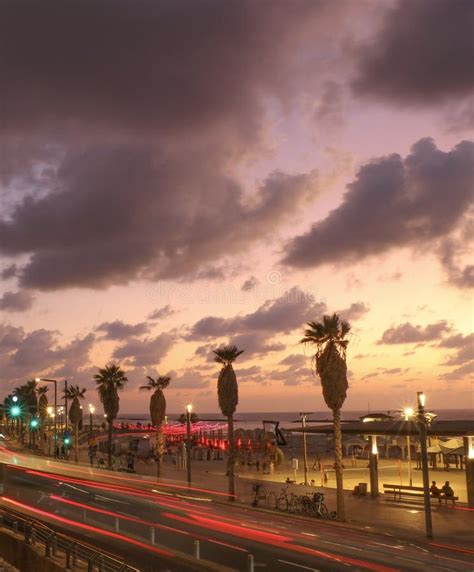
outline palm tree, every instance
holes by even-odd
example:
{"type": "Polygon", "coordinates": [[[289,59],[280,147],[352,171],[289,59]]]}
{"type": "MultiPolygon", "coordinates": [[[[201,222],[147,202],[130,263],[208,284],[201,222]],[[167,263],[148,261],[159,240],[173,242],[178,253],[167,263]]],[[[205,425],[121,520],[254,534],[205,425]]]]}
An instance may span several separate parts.
{"type": "Polygon", "coordinates": [[[219,406],[224,416],[227,417],[228,425],[228,437],[229,445],[228,466],[227,471],[229,479],[228,492],[228,498],[231,502],[235,500],[235,485],[234,481],[235,459],[234,424],[233,416],[238,404],[238,386],[237,379],[232,364],[244,351],[239,349],[234,345],[227,345],[212,351],[215,354],[214,361],[223,365],[218,378],[218,396],[219,406]]]}
{"type": "Polygon", "coordinates": [[[341,415],[341,409],[346,397],[348,386],[347,375],[346,350],[348,343],[347,336],[351,329],[350,323],[341,319],[335,312],[332,316],[324,315],[322,322],[308,322],[304,335],[301,343],[310,344],[316,347],[316,353],[314,359],[317,374],[321,382],[324,400],[333,414],[335,445],[335,466],[337,490],[337,518],[341,521],[345,520],[344,496],[343,487],[341,415]]]}
{"type": "Polygon", "coordinates": [[[163,391],[170,383],[171,377],[167,376],[160,376],[155,379],[147,375],[147,385],[141,386],[139,390],[144,390],[153,391],[150,400],[150,414],[152,423],[156,428],[157,432],[156,443],[157,457],[156,461],[157,471],[157,478],[160,477],[162,459],[164,446],[163,441],[163,423],[165,419],[166,409],[166,400],[163,391]]]}
{"type": "Polygon", "coordinates": [[[112,467],[112,449],[113,423],[117,416],[119,409],[119,400],[118,390],[122,390],[128,380],[124,373],[117,365],[113,364],[100,370],[98,374],[94,375],[100,400],[103,405],[108,425],[108,461],[107,465],[110,470],[112,467]]]}
{"type": "Polygon", "coordinates": [[[48,400],[46,393],[48,392],[48,386],[41,386],[37,388],[37,395],[39,396],[38,405],[38,412],[41,424],[40,429],[40,434],[43,441],[45,440],[46,429],[45,424],[47,416],[48,400]]]}
{"type": "Polygon", "coordinates": [[[71,423],[74,429],[74,461],[78,463],[79,431],[79,427],[82,421],[82,409],[80,405],[80,400],[85,398],[84,397],[86,390],[85,388],[80,389],[78,385],[71,385],[64,393],[64,397],[73,401],[72,402],[68,414],[71,423]]]}

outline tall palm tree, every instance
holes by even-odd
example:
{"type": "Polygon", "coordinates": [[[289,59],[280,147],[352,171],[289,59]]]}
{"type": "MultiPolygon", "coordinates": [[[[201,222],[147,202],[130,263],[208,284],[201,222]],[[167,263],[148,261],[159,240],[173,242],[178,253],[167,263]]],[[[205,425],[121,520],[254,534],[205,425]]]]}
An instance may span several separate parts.
{"type": "Polygon", "coordinates": [[[314,359],[316,372],[320,379],[324,398],[328,408],[332,410],[334,427],[335,447],[335,465],[337,492],[337,518],[341,521],[345,520],[344,494],[343,487],[341,416],[341,409],[346,397],[348,386],[347,375],[346,352],[348,342],[347,337],[351,329],[350,324],[335,314],[331,315],[324,315],[322,322],[308,322],[301,343],[310,344],[316,347],[314,359]]]}
{"type": "Polygon", "coordinates": [[[161,465],[164,447],[163,438],[163,423],[165,419],[166,409],[166,400],[163,391],[169,384],[172,378],[168,376],[160,376],[155,379],[147,375],[147,385],[141,386],[139,390],[144,390],[153,391],[153,392],[150,398],[150,414],[152,423],[157,429],[156,443],[157,456],[156,463],[157,470],[156,475],[159,479],[161,471],[161,465]]]}
{"type": "Polygon", "coordinates": [[[64,393],[64,397],[72,401],[68,414],[69,418],[74,430],[74,461],[78,463],[79,427],[82,421],[82,417],[83,413],[80,404],[80,400],[84,399],[84,395],[86,391],[85,387],[81,389],[78,385],[71,385],[64,393]]]}
{"type": "Polygon", "coordinates": [[[119,409],[119,398],[118,391],[123,389],[128,380],[124,373],[117,365],[113,364],[100,370],[98,374],[94,375],[100,400],[103,405],[108,425],[108,461],[107,465],[110,470],[112,467],[112,451],[113,423],[117,416],[119,409]]]}
{"type": "Polygon", "coordinates": [[[218,402],[223,415],[227,417],[228,425],[228,437],[229,445],[228,466],[227,471],[229,480],[228,485],[228,498],[231,502],[235,500],[235,484],[234,480],[235,464],[234,420],[233,418],[238,402],[238,386],[237,379],[232,364],[244,351],[238,348],[234,345],[227,345],[212,351],[215,354],[214,361],[223,365],[218,378],[218,402]]]}
{"type": "Polygon", "coordinates": [[[40,434],[43,442],[45,440],[46,426],[45,428],[47,416],[48,400],[47,396],[48,388],[47,386],[41,386],[37,388],[37,394],[39,398],[38,403],[38,413],[40,420],[41,425],[40,426],[40,434]]]}

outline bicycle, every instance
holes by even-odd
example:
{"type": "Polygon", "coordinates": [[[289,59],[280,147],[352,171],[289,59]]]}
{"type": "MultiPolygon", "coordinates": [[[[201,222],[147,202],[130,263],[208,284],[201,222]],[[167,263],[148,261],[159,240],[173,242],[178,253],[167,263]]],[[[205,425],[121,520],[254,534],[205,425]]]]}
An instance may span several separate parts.
{"type": "Polygon", "coordinates": [[[329,515],[329,511],[324,501],[324,494],[316,492],[311,496],[304,495],[301,500],[302,502],[302,511],[309,516],[317,518],[327,518],[329,515]]]}

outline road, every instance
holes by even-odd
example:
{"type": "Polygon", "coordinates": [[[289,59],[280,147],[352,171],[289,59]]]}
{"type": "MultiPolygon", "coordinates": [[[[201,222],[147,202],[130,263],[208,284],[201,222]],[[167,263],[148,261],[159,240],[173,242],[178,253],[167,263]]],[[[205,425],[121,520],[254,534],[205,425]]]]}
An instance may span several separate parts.
{"type": "MultiPolygon", "coordinates": [[[[255,558],[255,569],[269,572],[310,571],[371,570],[375,572],[390,572],[398,570],[472,570],[474,552],[455,551],[428,544],[415,544],[384,535],[317,520],[299,518],[276,512],[260,511],[226,502],[222,493],[198,489],[188,491],[186,487],[168,483],[158,484],[130,475],[112,473],[58,463],[1,448],[0,461],[12,465],[2,499],[14,509],[31,508],[39,518],[48,518],[68,531],[102,543],[117,554],[126,555],[130,563],[146,572],[159,569],[156,564],[163,561],[160,549],[152,545],[152,529],[156,543],[172,554],[176,551],[192,554],[194,541],[200,540],[201,557],[236,570],[248,570],[249,553],[255,558]]],[[[186,568],[172,565],[166,569],[180,571],[186,568]]]]}

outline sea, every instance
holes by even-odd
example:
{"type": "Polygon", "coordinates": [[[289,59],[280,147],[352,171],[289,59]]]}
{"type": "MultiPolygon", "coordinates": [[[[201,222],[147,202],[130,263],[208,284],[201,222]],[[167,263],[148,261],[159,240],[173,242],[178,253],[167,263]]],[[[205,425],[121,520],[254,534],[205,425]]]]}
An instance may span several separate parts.
{"type": "MultiPolygon", "coordinates": [[[[301,424],[300,412],[258,412],[246,413],[237,411],[235,415],[235,424],[236,428],[251,430],[258,428],[263,428],[263,421],[274,422],[279,422],[281,428],[290,428],[293,424],[296,426],[301,424]]],[[[441,409],[432,411],[438,416],[438,420],[474,420],[474,409],[441,409]]],[[[351,411],[347,411],[343,410],[341,419],[350,421],[355,420],[368,413],[383,413],[393,415],[396,419],[401,413],[397,410],[380,410],[367,412],[367,410],[351,411]]],[[[127,423],[135,423],[140,422],[146,424],[151,422],[149,413],[119,413],[117,421],[127,423]]],[[[331,411],[327,411],[307,412],[307,423],[316,422],[331,422],[331,411]]],[[[220,413],[212,412],[210,413],[198,413],[199,421],[220,422],[226,422],[226,420],[220,413]]],[[[167,414],[169,422],[177,421],[181,414],[167,414]]]]}

